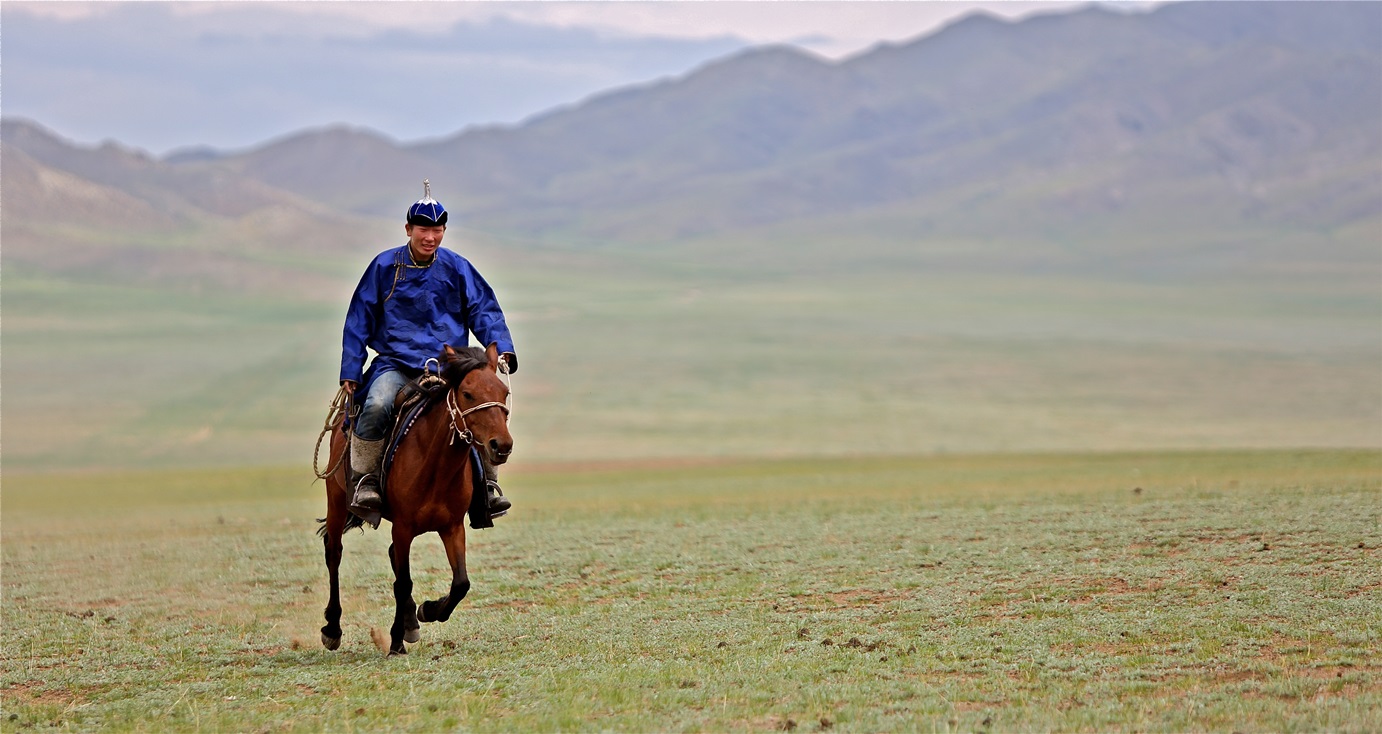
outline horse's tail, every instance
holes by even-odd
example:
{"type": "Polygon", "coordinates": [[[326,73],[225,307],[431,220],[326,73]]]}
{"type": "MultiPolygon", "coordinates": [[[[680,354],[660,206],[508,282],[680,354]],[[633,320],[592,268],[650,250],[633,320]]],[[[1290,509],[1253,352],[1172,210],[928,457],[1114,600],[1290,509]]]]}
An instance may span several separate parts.
{"type": "MultiPolygon", "coordinates": [[[[360,528],[363,531],[364,520],[352,513],[347,515],[347,519],[343,528],[343,533],[352,529],[360,528]]],[[[326,522],[326,518],[318,518],[319,527],[317,529],[316,533],[318,537],[325,538],[327,534],[326,522]]]]}

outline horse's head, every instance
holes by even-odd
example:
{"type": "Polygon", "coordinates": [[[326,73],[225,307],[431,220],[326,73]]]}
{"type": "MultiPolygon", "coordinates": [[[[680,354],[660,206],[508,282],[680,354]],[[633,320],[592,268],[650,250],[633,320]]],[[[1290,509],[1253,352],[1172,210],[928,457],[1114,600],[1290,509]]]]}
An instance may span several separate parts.
{"type": "Polygon", "coordinates": [[[506,463],[513,447],[513,440],[508,428],[508,403],[509,389],[497,374],[499,355],[496,344],[483,351],[476,347],[468,347],[457,350],[448,345],[441,356],[442,376],[450,393],[447,406],[452,410],[453,423],[458,431],[469,431],[473,442],[485,455],[485,459],[495,465],[506,463]]]}

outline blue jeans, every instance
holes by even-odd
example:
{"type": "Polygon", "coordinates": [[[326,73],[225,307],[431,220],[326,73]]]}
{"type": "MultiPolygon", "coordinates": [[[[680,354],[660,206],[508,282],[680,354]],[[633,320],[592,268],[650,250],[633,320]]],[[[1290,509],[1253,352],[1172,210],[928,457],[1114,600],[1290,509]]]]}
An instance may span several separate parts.
{"type": "Polygon", "coordinates": [[[398,393],[410,380],[399,371],[388,371],[374,377],[367,394],[361,411],[355,422],[355,433],[361,440],[370,441],[386,438],[393,426],[395,417],[395,399],[398,393]]]}

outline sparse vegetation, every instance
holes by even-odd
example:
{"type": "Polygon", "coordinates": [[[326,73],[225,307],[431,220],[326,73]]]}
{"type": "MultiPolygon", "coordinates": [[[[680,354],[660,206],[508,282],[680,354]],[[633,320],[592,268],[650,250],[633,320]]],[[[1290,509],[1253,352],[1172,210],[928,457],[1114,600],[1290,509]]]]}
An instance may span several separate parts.
{"type": "MultiPolygon", "coordinates": [[[[384,534],[351,534],[343,573],[346,637],[342,650],[327,653],[317,642],[326,579],[312,520],[321,503],[305,469],[6,476],[0,711],[6,731],[66,729],[285,731],[336,730],[997,730],[1371,730],[1382,702],[1382,531],[1375,505],[1382,488],[1382,455],[1371,451],[992,456],[753,462],[513,473],[509,483],[520,509],[493,530],[471,534],[470,569],[476,586],[450,623],[428,626],[406,659],[382,657],[369,633],[392,619],[384,534]]],[[[449,577],[439,543],[423,542],[413,558],[418,598],[439,596],[449,577]]]]}
{"type": "MultiPolygon", "coordinates": [[[[78,148],[27,122],[4,120],[4,509],[0,652],[0,730],[238,731],[1376,731],[1382,724],[1382,343],[1378,339],[1378,13],[1368,4],[1174,3],[1141,17],[1094,9],[1012,25],[974,18],[936,36],[831,65],[779,48],[746,53],[683,79],[600,97],[519,125],[407,146],[351,131],[299,134],[248,152],[158,161],[116,145],[78,148]],[[447,625],[426,625],[407,658],[385,659],[376,644],[393,615],[385,533],[350,534],[343,565],[344,647],[329,653],[318,644],[327,579],[314,523],[324,503],[304,464],[335,388],[344,304],[367,259],[400,238],[398,215],[422,177],[444,175],[454,219],[445,244],[477,262],[500,294],[518,343],[513,462],[503,474],[515,513],[469,540],[472,592],[447,625]]],[[[418,601],[440,595],[450,576],[438,543],[420,542],[412,561],[418,601]]]]}
{"type": "MultiPolygon", "coordinates": [[[[517,461],[523,463],[664,457],[797,456],[1007,451],[1380,445],[1382,352],[1373,330],[1382,302],[1376,293],[1306,284],[1263,287],[1100,282],[1041,277],[931,277],[913,272],[826,276],[742,272],[587,253],[564,260],[515,253],[458,232],[456,245],[480,261],[509,309],[523,365],[515,380],[517,461]]],[[[5,471],[82,466],[179,466],[284,464],[306,460],[335,387],[342,313],[351,285],[342,278],[337,299],[313,298],[294,290],[254,296],[38,279],[5,271],[5,471]]]]}

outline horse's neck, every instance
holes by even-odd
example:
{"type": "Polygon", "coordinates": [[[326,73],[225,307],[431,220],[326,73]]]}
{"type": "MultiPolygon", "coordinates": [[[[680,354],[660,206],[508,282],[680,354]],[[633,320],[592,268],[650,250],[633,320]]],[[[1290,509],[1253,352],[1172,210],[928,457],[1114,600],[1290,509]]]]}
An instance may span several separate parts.
{"type": "Polygon", "coordinates": [[[453,444],[454,432],[451,427],[450,415],[442,402],[428,407],[398,448],[399,452],[416,452],[417,466],[416,478],[420,489],[431,485],[434,490],[450,493],[454,488],[467,479],[465,470],[470,459],[469,447],[457,443],[453,444]]]}

